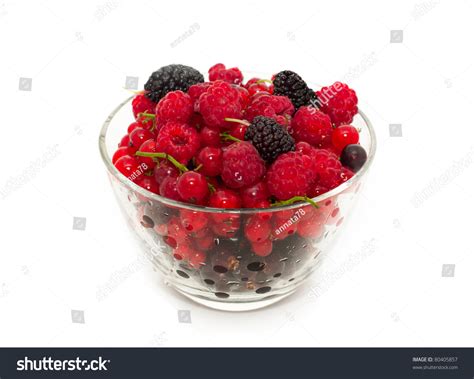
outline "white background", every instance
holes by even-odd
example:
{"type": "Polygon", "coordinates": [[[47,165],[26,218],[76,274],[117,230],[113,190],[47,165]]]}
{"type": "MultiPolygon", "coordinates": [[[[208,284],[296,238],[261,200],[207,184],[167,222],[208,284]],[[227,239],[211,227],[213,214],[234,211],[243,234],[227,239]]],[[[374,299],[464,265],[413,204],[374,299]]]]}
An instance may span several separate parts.
{"type": "Polygon", "coordinates": [[[474,1],[301,1],[177,2],[101,0],[86,2],[0,0],[0,145],[0,346],[469,346],[474,342],[472,215],[473,205],[474,110],[474,1]],[[99,128],[110,111],[129,94],[123,89],[127,76],[138,77],[140,89],[152,71],[168,63],[189,64],[204,72],[217,61],[268,77],[284,68],[294,70],[315,83],[328,84],[343,79],[358,91],[360,106],[374,122],[379,142],[378,154],[359,203],[321,273],[324,291],[315,297],[315,279],[291,297],[265,310],[236,314],[213,311],[191,303],[156,280],[137,263],[137,248],[115,203],[97,147],[99,128]],[[73,217],[86,217],[86,230],[72,230],[73,217]],[[179,322],[179,311],[190,311],[191,323],[179,322]],[[114,288],[104,299],[97,297],[101,289],[113,283],[114,288]],[[389,124],[401,124],[402,136],[389,136],[400,129],[389,124]]]}

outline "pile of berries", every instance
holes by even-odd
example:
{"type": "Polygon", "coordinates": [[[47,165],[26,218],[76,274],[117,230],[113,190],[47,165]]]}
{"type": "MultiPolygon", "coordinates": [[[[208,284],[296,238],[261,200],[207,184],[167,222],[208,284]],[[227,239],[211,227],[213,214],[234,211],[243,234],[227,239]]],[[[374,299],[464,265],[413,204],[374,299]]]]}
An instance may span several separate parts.
{"type": "Polygon", "coordinates": [[[205,82],[202,74],[192,67],[181,65],[168,65],[154,72],[145,85],[144,91],[136,95],[131,104],[135,120],[129,127],[113,157],[113,163],[120,172],[138,185],[154,193],[176,200],[199,205],[223,208],[264,208],[276,204],[288,204],[325,193],[351,178],[365,163],[367,154],[359,144],[359,131],[350,125],[357,110],[357,95],[347,85],[339,82],[314,92],[298,74],[288,70],[275,74],[271,80],[252,78],[245,83],[239,68],[227,68],[222,64],[217,64],[209,69],[209,81],[205,82]]]}
{"type": "MultiPolygon", "coordinates": [[[[287,70],[273,75],[272,80],[253,78],[245,82],[239,69],[217,64],[209,69],[209,81],[205,83],[203,75],[193,68],[182,65],[165,66],[153,73],[142,91],[132,99],[132,109],[134,118],[111,160],[117,170],[133,182],[151,192],[173,200],[202,206],[226,209],[255,208],[260,209],[306,201],[299,210],[264,211],[243,215],[236,212],[208,212],[172,207],[165,213],[143,201],[139,209],[139,218],[142,225],[157,235],[169,248],[174,260],[184,262],[191,268],[209,267],[216,277],[208,276],[204,279],[213,282],[223,275],[238,275],[247,280],[263,267],[255,262],[255,257],[266,257],[266,276],[276,278],[283,273],[281,266],[285,258],[288,271],[291,264],[301,262],[309,239],[320,238],[329,222],[340,223],[336,201],[327,200],[316,206],[312,199],[331,190],[350,179],[365,163],[368,156],[359,143],[359,132],[351,123],[357,112],[357,95],[347,85],[339,82],[314,92],[298,74],[287,70]],[[215,243],[217,238],[233,244],[223,252],[223,245],[215,243]],[[246,250],[251,256],[234,254],[246,250]],[[237,271],[249,266],[249,270],[237,271]]],[[[257,293],[267,292],[257,287],[257,293]]]]}

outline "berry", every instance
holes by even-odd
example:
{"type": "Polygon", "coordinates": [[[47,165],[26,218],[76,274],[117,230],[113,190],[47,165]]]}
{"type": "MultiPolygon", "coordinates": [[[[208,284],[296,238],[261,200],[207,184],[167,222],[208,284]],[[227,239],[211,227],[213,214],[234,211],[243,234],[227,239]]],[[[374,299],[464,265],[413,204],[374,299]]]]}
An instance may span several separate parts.
{"type": "Polygon", "coordinates": [[[182,209],[180,211],[180,218],[182,226],[188,231],[195,233],[200,231],[207,227],[208,219],[206,212],[200,212],[182,209]]]}
{"type": "Polygon", "coordinates": [[[359,134],[356,128],[350,125],[342,125],[334,129],[332,136],[332,143],[336,150],[340,152],[349,144],[357,144],[359,141],[359,134]]]}
{"type": "Polygon", "coordinates": [[[253,99],[245,113],[245,118],[251,122],[255,117],[259,115],[273,118],[275,119],[279,116],[289,116],[293,115],[295,109],[293,105],[289,99],[285,96],[262,95],[253,99]]]}
{"type": "Polygon", "coordinates": [[[209,194],[209,189],[208,184],[205,178],[202,174],[193,171],[189,171],[181,175],[178,180],[176,185],[178,193],[183,200],[190,203],[198,204],[202,204],[204,200],[209,194]]]}
{"type": "Polygon", "coordinates": [[[162,196],[173,200],[180,201],[182,200],[177,190],[177,184],[178,178],[176,177],[167,177],[160,183],[159,190],[159,194],[162,196]]]}
{"type": "Polygon", "coordinates": [[[123,147],[119,147],[115,152],[112,158],[112,163],[115,164],[117,160],[124,156],[129,155],[131,155],[128,146],[121,146],[123,147]]]}
{"type": "Polygon", "coordinates": [[[259,181],[263,176],[265,172],[265,167],[264,162],[259,155],[258,152],[252,144],[248,142],[236,142],[224,149],[223,156],[223,165],[221,175],[222,180],[228,187],[236,189],[253,185],[259,181]]]}
{"type": "Polygon", "coordinates": [[[132,109],[135,119],[138,119],[140,113],[154,113],[156,105],[156,103],[148,98],[144,93],[140,93],[142,94],[138,94],[133,98],[132,103],[132,109]]]}
{"type": "Polygon", "coordinates": [[[330,190],[336,187],[342,183],[341,172],[342,166],[337,156],[333,153],[327,150],[321,149],[315,149],[311,156],[313,164],[313,168],[315,175],[315,179],[314,184],[321,186],[330,190]]]}
{"type": "Polygon", "coordinates": [[[196,165],[198,166],[202,165],[200,171],[203,175],[210,176],[216,176],[220,174],[222,170],[222,149],[215,147],[206,146],[199,152],[196,158],[196,165]]]}
{"type": "Polygon", "coordinates": [[[262,158],[268,163],[273,162],[280,154],[295,150],[295,142],[286,129],[275,121],[274,119],[262,116],[256,116],[251,124],[247,129],[245,135],[245,140],[250,141],[257,150],[262,158]]]}
{"type": "Polygon", "coordinates": [[[141,176],[136,182],[136,184],[147,190],[156,194],[160,193],[159,192],[159,188],[158,184],[154,179],[153,177],[147,176],[141,176]]]}
{"type": "Polygon", "coordinates": [[[222,80],[229,83],[234,84],[241,84],[243,80],[243,76],[240,70],[237,67],[226,69],[225,65],[219,63],[209,68],[209,80],[211,81],[222,80]]]}
{"type": "Polygon", "coordinates": [[[206,257],[206,253],[202,251],[191,251],[193,252],[189,254],[188,258],[188,262],[190,266],[196,269],[200,268],[201,266],[205,265],[206,257]]]}
{"type": "Polygon", "coordinates": [[[240,140],[244,140],[245,138],[245,134],[248,127],[248,125],[239,123],[236,123],[231,129],[229,133],[232,136],[240,140]]]}
{"type": "Polygon", "coordinates": [[[365,150],[361,145],[355,144],[350,144],[345,147],[342,152],[340,157],[342,165],[348,168],[355,173],[360,170],[367,160],[367,154],[365,150]]]}
{"type": "Polygon", "coordinates": [[[179,90],[180,90],[186,93],[191,85],[204,82],[204,76],[198,71],[191,67],[179,64],[174,64],[165,66],[152,73],[145,85],[146,95],[152,101],[157,102],[169,92],[179,90]]]}
{"type": "Polygon", "coordinates": [[[154,173],[155,181],[160,184],[164,181],[165,178],[170,177],[177,178],[179,175],[179,171],[172,163],[167,160],[160,160],[157,164],[154,169],[154,173]]]}
{"type": "Polygon", "coordinates": [[[240,193],[243,205],[246,208],[259,208],[257,205],[263,201],[267,201],[270,195],[268,191],[266,183],[262,181],[254,185],[249,187],[243,188],[240,191],[240,193]]]}
{"type": "Polygon", "coordinates": [[[181,91],[173,91],[167,93],[159,102],[156,108],[156,112],[157,122],[161,125],[163,125],[170,121],[181,122],[185,123],[189,121],[193,113],[193,103],[189,95],[181,91]]]}
{"type": "Polygon", "coordinates": [[[297,142],[304,141],[316,147],[324,147],[329,145],[331,141],[331,136],[333,131],[330,118],[325,114],[312,107],[302,106],[295,114],[291,122],[291,127],[293,134],[292,134],[297,142]]]}
{"type": "Polygon", "coordinates": [[[160,129],[156,142],[156,147],[157,151],[169,154],[183,164],[187,164],[192,157],[196,154],[200,146],[200,141],[198,132],[193,128],[186,124],[177,122],[169,122],[160,129]]]}
{"type": "Polygon", "coordinates": [[[271,254],[273,248],[271,239],[268,239],[261,242],[252,242],[251,244],[253,252],[257,255],[263,257],[265,257],[271,254]]]}
{"type": "MultiPolygon", "coordinates": [[[[155,153],[156,151],[156,143],[154,139],[149,139],[142,144],[138,150],[138,151],[143,152],[155,153]]],[[[152,159],[154,158],[137,156],[137,160],[141,163],[147,165],[148,169],[152,169],[156,166],[156,162],[152,159]]]]}
{"type": "Polygon", "coordinates": [[[127,177],[130,181],[136,182],[144,172],[145,170],[138,162],[135,158],[127,155],[120,158],[115,162],[115,166],[120,173],[127,177]]]}
{"type": "Polygon", "coordinates": [[[355,91],[348,87],[348,85],[340,82],[335,82],[332,86],[320,88],[322,89],[316,92],[318,100],[318,106],[322,112],[328,114],[333,124],[336,126],[343,124],[350,124],[358,111],[357,103],[359,102],[355,91]]]}
{"type": "Polygon", "coordinates": [[[133,122],[129,125],[127,129],[127,133],[130,134],[134,130],[138,128],[142,128],[141,123],[140,123],[136,121],[134,122],[133,122]]]}
{"type": "Polygon", "coordinates": [[[198,83],[193,85],[189,87],[188,94],[191,98],[194,103],[198,100],[202,93],[206,92],[208,88],[211,84],[210,82],[206,82],[202,83],[198,83]]]}
{"type": "Polygon", "coordinates": [[[219,129],[206,126],[201,129],[200,134],[201,141],[204,146],[208,146],[217,147],[221,146],[221,140],[220,133],[219,129]]]}
{"type": "Polygon", "coordinates": [[[269,86],[268,83],[267,83],[263,81],[259,82],[262,79],[258,78],[253,78],[249,80],[246,82],[245,87],[248,91],[250,96],[252,96],[256,94],[256,93],[263,92],[270,94],[273,92],[273,86],[269,86]]]}
{"type": "Polygon", "coordinates": [[[289,152],[279,156],[270,167],[267,173],[267,184],[270,194],[274,196],[279,200],[286,200],[296,196],[306,196],[309,190],[310,184],[314,178],[314,173],[309,168],[311,165],[311,158],[308,156],[301,153],[293,152],[289,152]]]}
{"type": "Polygon", "coordinates": [[[136,128],[131,132],[130,137],[130,139],[129,146],[135,148],[135,150],[138,150],[142,144],[146,141],[155,137],[151,131],[143,128],[136,128]]]}
{"type": "Polygon", "coordinates": [[[289,70],[285,70],[275,75],[273,79],[274,90],[273,93],[277,95],[287,96],[291,101],[296,109],[300,108],[301,106],[310,105],[316,101],[316,97],[313,91],[309,88],[304,80],[297,74],[289,70]]]}
{"type": "Polygon", "coordinates": [[[233,88],[237,90],[239,95],[240,102],[242,106],[242,109],[246,109],[249,104],[250,100],[249,92],[245,88],[238,85],[233,85],[233,88]]]}
{"type": "Polygon", "coordinates": [[[123,136],[118,145],[118,147],[129,147],[130,143],[130,138],[129,134],[125,134],[127,135],[123,136]]]}
{"type": "Polygon", "coordinates": [[[176,246],[176,247],[173,251],[173,257],[177,260],[188,260],[190,257],[194,252],[191,247],[188,246],[183,244],[180,244],[176,246]]]}
{"type": "Polygon", "coordinates": [[[200,96],[199,101],[199,112],[201,113],[206,124],[211,127],[222,128],[227,128],[232,125],[223,119],[228,118],[241,118],[242,106],[239,93],[231,84],[221,81],[216,81],[211,84],[207,91],[200,96]]]}
{"type": "Polygon", "coordinates": [[[244,233],[247,239],[251,242],[263,242],[269,238],[272,230],[270,222],[267,220],[263,220],[257,216],[251,216],[247,221],[244,227],[244,233]]]}
{"type": "MultiPolygon", "coordinates": [[[[219,189],[210,195],[209,206],[217,208],[232,209],[241,207],[241,200],[238,194],[234,191],[227,189],[219,189]]],[[[217,214],[213,214],[213,216],[217,216],[217,214]]]]}

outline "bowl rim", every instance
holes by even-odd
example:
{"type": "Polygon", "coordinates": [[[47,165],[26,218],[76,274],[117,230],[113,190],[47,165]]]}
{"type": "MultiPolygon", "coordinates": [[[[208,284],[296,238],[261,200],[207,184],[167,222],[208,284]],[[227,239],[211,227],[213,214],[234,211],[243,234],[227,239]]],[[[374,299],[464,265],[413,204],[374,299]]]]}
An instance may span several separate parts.
{"type": "MultiPolygon", "coordinates": [[[[151,192],[139,186],[131,181],[117,170],[113,164],[107,150],[106,141],[108,128],[116,114],[128,103],[136,96],[132,95],[120,103],[109,115],[103,123],[98,140],[100,153],[103,161],[110,174],[118,180],[125,186],[145,197],[158,202],[174,207],[195,211],[214,213],[250,214],[267,213],[296,209],[301,207],[312,206],[308,203],[296,203],[288,205],[275,206],[270,208],[218,208],[191,204],[166,198],[160,195],[151,192]]],[[[367,154],[367,161],[363,166],[352,178],[331,190],[312,199],[314,202],[319,203],[329,198],[339,194],[360,180],[368,171],[373,162],[377,146],[377,141],[375,131],[371,122],[364,112],[358,109],[358,113],[365,123],[369,132],[370,142],[370,149],[367,154]]]]}

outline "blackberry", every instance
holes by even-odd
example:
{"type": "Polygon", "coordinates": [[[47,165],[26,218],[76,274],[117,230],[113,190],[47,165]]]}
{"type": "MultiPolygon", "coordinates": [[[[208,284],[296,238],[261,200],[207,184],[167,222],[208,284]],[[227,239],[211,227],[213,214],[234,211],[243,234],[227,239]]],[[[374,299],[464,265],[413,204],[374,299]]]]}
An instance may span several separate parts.
{"type": "Polygon", "coordinates": [[[191,67],[179,64],[173,64],[164,66],[152,73],[145,85],[144,88],[147,91],[146,96],[152,101],[157,102],[169,92],[179,90],[186,92],[191,85],[204,82],[204,76],[198,71],[191,67]]]}
{"type": "Polygon", "coordinates": [[[252,143],[259,153],[262,158],[268,163],[272,162],[281,154],[295,150],[295,141],[290,135],[285,127],[279,124],[272,118],[257,115],[247,129],[244,138],[252,143]]]}
{"type": "Polygon", "coordinates": [[[304,80],[297,74],[288,70],[280,72],[274,76],[273,82],[274,88],[273,94],[276,95],[286,96],[289,98],[296,109],[305,105],[315,105],[317,101],[317,98],[313,90],[309,88],[304,80]]]}

